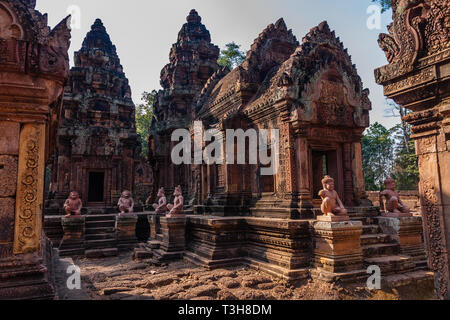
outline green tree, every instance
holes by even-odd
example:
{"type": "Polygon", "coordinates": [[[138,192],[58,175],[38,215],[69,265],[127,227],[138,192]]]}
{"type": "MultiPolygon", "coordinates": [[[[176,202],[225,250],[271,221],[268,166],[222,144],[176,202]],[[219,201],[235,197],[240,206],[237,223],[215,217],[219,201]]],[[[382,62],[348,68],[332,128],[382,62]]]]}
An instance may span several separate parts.
{"type": "Polygon", "coordinates": [[[372,2],[378,3],[382,8],[382,12],[385,12],[391,8],[391,0],[372,0],[372,2]]]}
{"type": "Polygon", "coordinates": [[[226,48],[221,51],[220,56],[218,60],[218,64],[223,67],[227,67],[231,70],[235,68],[241,64],[245,59],[246,57],[244,52],[239,50],[241,46],[236,44],[235,42],[231,42],[231,43],[226,44],[226,48]]]}
{"type": "Polygon", "coordinates": [[[146,157],[148,150],[148,140],[150,132],[150,128],[154,117],[154,108],[155,98],[157,93],[154,89],[151,93],[145,92],[142,95],[142,99],[140,99],[144,102],[136,106],[136,129],[138,134],[141,138],[142,148],[142,155],[146,157]]]}
{"type": "Polygon", "coordinates": [[[401,122],[391,130],[396,143],[394,166],[392,176],[396,180],[398,189],[401,190],[415,190],[418,188],[419,178],[419,173],[418,160],[415,149],[415,144],[411,137],[411,126],[403,119],[410,111],[398,105],[391,100],[388,100],[385,116],[399,118],[401,122]]]}
{"type": "Polygon", "coordinates": [[[365,177],[366,189],[369,191],[377,191],[382,189],[385,179],[391,175],[394,159],[394,154],[395,140],[391,137],[392,132],[377,122],[372,125],[367,131],[362,140],[363,160],[363,169],[365,177]]]}
{"type": "Polygon", "coordinates": [[[392,177],[396,180],[397,184],[397,188],[400,190],[417,190],[420,176],[419,174],[418,159],[415,153],[415,146],[414,141],[410,140],[408,148],[406,148],[404,144],[400,144],[396,151],[396,155],[394,167],[392,177]]]}

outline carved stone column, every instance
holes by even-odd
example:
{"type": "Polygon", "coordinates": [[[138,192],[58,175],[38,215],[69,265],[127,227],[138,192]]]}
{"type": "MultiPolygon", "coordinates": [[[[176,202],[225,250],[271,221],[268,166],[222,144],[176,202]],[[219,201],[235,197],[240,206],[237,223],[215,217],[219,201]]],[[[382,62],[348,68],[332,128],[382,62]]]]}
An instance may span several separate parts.
{"type": "Polygon", "coordinates": [[[345,205],[350,207],[355,205],[354,200],[353,172],[352,167],[352,147],[351,143],[344,143],[343,147],[344,177],[344,201],[345,205]]]}
{"type": "Polygon", "coordinates": [[[416,140],[416,149],[419,159],[420,181],[420,190],[426,245],[429,257],[429,265],[435,273],[435,283],[439,299],[450,299],[449,263],[450,231],[450,161],[450,37],[447,19],[450,15],[450,0],[421,0],[408,2],[393,0],[393,25],[389,28],[390,34],[381,34],[379,44],[386,54],[389,64],[375,71],[377,83],[384,86],[385,95],[403,107],[413,111],[403,119],[412,125],[412,138],[416,140]]]}
{"type": "Polygon", "coordinates": [[[70,33],[67,20],[63,21],[52,30],[47,27],[47,17],[35,11],[35,1],[0,0],[0,20],[2,24],[0,31],[0,262],[0,299],[45,299],[54,297],[51,250],[42,230],[43,215],[44,175],[45,165],[51,154],[53,149],[63,87],[68,76],[68,57],[67,52],[70,42],[70,33]]]}
{"type": "Polygon", "coordinates": [[[308,145],[307,138],[300,135],[297,139],[297,164],[299,178],[298,179],[298,187],[300,202],[300,207],[303,209],[313,209],[312,198],[313,198],[312,194],[310,178],[309,169],[310,171],[309,154],[309,150],[308,145]]]}

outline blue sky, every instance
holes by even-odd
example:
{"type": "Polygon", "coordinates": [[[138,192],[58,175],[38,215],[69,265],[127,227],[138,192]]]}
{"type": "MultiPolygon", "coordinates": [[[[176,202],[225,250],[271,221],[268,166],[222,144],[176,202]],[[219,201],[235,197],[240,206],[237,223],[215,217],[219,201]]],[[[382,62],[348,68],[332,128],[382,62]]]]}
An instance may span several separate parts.
{"type": "Polygon", "coordinates": [[[142,92],[160,88],[159,81],[160,71],[168,61],[168,57],[171,46],[176,40],[178,33],[190,10],[194,8],[199,12],[203,22],[211,33],[213,43],[222,48],[229,42],[234,41],[242,46],[241,49],[246,52],[257,36],[266,26],[282,17],[300,41],[311,28],[326,20],[347,48],[366,88],[370,88],[373,107],[371,114],[371,123],[377,121],[391,128],[399,119],[384,117],[385,101],[382,87],[376,84],[374,78],[374,69],[388,63],[377,43],[379,32],[386,32],[386,25],[391,22],[391,12],[382,15],[381,29],[369,30],[367,26],[367,8],[372,4],[370,0],[231,0],[224,1],[202,0],[144,1],[140,0],[37,0],[37,9],[49,15],[49,24],[54,27],[66,14],[69,7],[76,4],[80,9],[80,29],[72,30],[72,44],[69,57],[73,58],[73,52],[81,47],[82,41],[96,18],[101,18],[116,47],[126,74],[130,81],[134,102],[139,103],[142,92]]]}

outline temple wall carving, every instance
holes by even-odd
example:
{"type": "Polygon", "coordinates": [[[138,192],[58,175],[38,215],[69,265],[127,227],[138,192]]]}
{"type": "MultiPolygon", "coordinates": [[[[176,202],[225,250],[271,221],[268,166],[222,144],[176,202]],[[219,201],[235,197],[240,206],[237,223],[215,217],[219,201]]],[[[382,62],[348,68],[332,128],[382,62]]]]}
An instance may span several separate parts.
{"type": "Polygon", "coordinates": [[[450,172],[447,168],[450,160],[448,126],[450,98],[450,41],[449,24],[450,4],[448,0],[429,0],[405,1],[393,0],[393,22],[389,27],[389,34],[380,35],[379,44],[386,54],[389,64],[376,70],[375,74],[377,82],[384,86],[385,94],[399,104],[413,111],[404,118],[412,127],[412,138],[416,140],[416,150],[419,158],[420,180],[420,195],[427,250],[429,254],[429,265],[435,273],[436,287],[440,299],[449,299],[449,260],[448,249],[450,244],[449,223],[450,219],[449,200],[450,189],[445,181],[450,180],[450,172]]]}

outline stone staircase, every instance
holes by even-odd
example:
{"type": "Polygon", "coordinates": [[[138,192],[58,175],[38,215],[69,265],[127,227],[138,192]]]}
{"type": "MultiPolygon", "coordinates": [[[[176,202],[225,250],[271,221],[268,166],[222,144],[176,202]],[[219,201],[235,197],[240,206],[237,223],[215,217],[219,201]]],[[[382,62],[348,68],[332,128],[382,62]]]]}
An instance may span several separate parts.
{"type": "Polygon", "coordinates": [[[116,256],[118,252],[115,230],[115,223],[116,219],[115,215],[95,215],[95,216],[86,216],[85,235],[86,258],[96,258],[116,256]]]}
{"type": "Polygon", "coordinates": [[[400,245],[389,235],[383,233],[378,223],[378,218],[371,213],[361,215],[355,214],[351,215],[351,220],[362,221],[363,225],[363,234],[361,237],[361,246],[363,251],[364,261],[364,268],[374,265],[379,266],[382,274],[382,284],[390,288],[417,283],[424,281],[432,281],[434,277],[433,273],[428,271],[426,260],[416,260],[411,256],[401,253],[400,245]]]}

